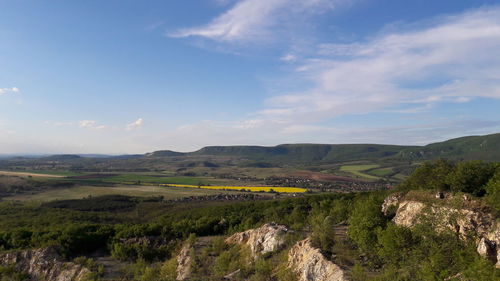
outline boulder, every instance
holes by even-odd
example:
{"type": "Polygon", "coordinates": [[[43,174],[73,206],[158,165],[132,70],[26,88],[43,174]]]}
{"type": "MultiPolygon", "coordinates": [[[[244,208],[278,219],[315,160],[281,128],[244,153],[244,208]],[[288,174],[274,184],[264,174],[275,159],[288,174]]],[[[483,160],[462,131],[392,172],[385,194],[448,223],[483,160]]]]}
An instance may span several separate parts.
{"type": "Polygon", "coordinates": [[[299,281],[343,281],[348,280],[345,271],[340,268],[339,266],[328,260],[322,255],[319,249],[312,247],[309,237],[307,239],[300,241],[295,245],[293,246],[288,255],[288,267],[296,273],[299,281]]]}
{"type": "Polygon", "coordinates": [[[246,231],[237,233],[227,238],[225,242],[229,244],[233,244],[248,245],[251,251],[253,257],[255,258],[259,255],[261,255],[275,251],[281,248],[284,244],[284,239],[285,235],[288,231],[286,226],[273,223],[268,223],[256,229],[251,229],[246,231]]]}
{"type": "Polygon", "coordinates": [[[9,252],[8,253],[0,254],[0,265],[5,266],[14,266],[16,270],[29,274],[32,281],[81,281],[85,280],[86,276],[91,273],[89,269],[71,262],[65,262],[54,247],[50,247],[46,248],[9,252]]]}

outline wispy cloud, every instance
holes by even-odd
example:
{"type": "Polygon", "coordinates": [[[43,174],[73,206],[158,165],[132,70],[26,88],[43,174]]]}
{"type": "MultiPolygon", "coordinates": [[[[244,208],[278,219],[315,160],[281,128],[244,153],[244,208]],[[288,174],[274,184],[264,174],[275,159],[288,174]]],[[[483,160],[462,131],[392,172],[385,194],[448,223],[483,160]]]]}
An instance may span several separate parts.
{"type": "Polygon", "coordinates": [[[98,122],[93,120],[82,120],[78,122],[79,126],[79,127],[84,128],[96,130],[102,130],[108,128],[108,127],[104,125],[98,124],[98,122]]]}
{"type": "Polygon", "coordinates": [[[208,24],[198,27],[181,29],[168,35],[174,37],[180,37],[199,36],[219,41],[234,42],[245,42],[272,38],[272,35],[281,27],[291,22],[295,21],[299,17],[320,13],[334,8],[337,3],[344,2],[347,0],[303,0],[299,1],[293,0],[240,0],[230,9],[214,19],[208,24]]]}
{"type": "Polygon", "coordinates": [[[126,130],[129,131],[137,129],[143,126],[144,122],[143,118],[140,118],[135,121],[126,125],[126,130]]]}
{"type": "Polygon", "coordinates": [[[477,97],[500,98],[500,37],[500,7],[488,8],[439,19],[433,25],[407,31],[387,33],[365,42],[357,42],[348,45],[330,44],[321,44],[315,57],[301,60],[300,66],[295,69],[296,73],[306,81],[312,82],[313,87],[306,91],[280,95],[268,100],[268,107],[259,113],[271,119],[282,119],[298,122],[316,122],[340,115],[376,112],[403,104],[419,104],[423,105],[444,102],[467,102],[477,97]]]}
{"type": "MultiPolygon", "coordinates": [[[[500,99],[500,18],[500,7],[489,7],[451,16],[437,18],[430,22],[400,26],[392,25],[390,31],[383,32],[374,37],[349,44],[340,44],[334,41],[312,44],[302,52],[300,48],[293,49],[280,58],[292,70],[294,82],[302,79],[305,90],[279,94],[267,100],[262,110],[253,114],[246,120],[227,122],[205,121],[181,127],[169,138],[202,139],[208,144],[275,144],[285,142],[357,142],[422,144],[470,134],[485,134],[500,129],[500,122],[469,118],[451,117],[445,120],[425,119],[422,114],[436,109],[439,103],[466,103],[478,98],[500,99]],[[342,115],[369,114],[381,112],[400,117],[419,113],[418,118],[404,125],[381,126],[366,124],[349,125],[333,124],[334,118],[342,115]]],[[[248,35],[252,33],[241,32],[236,34],[212,35],[196,34],[225,42],[239,39],[238,34],[248,35]]],[[[203,28],[213,28],[231,10],[203,28]]],[[[196,142],[184,144],[194,146],[196,142]]],[[[195,35],[194,28],[189,35],[195,35]]]]}
{"type": "Polygon", "coordinates": [[[10,87],[12,88],[0,88],[0,95],[11,93],[16,93],[20,92],[19,88],[15,87],[10,87]]]}

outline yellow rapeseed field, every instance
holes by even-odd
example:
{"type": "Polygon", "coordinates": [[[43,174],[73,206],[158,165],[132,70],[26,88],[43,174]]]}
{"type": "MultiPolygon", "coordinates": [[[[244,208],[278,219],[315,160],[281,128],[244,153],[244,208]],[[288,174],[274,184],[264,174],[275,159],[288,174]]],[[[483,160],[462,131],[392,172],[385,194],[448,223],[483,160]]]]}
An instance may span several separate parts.
{"type": "Polygon", "coordinates": [[[209,189],[230,190],[248,190],[253,192],[257,192],[261,191],[268,192],[272,190],[277,192],[288,193],[303,193],[307,191],[307,190],[303,188],[289,187],[278,187],[260,186],[256,187],[242,186],[201,186],[195,185],[173,184],[159,184],[162,186],[180,187],[199,188],[209,189]]]}

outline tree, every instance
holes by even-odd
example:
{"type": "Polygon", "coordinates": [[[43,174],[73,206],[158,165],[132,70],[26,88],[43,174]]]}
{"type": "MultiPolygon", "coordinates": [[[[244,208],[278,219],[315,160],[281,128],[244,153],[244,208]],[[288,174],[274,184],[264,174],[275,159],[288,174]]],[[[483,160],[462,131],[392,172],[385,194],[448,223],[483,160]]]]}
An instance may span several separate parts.
{"type": "Polygon", "coordinates": [[[447,181],[450,186],[452,191],[459,192],[464,192],[471,193],[476,196],[483,196],[485,193],[485,186],[493,175],[495,171],[495,166],[489,163],[485,163],[481,161],[469,161],[467,162],[461,162],[457,164],[453,172],[448,175],[447,181]]]}
{"type": "Polygon", "coordinates": [[[500,212],[500,168],[497,168],[495,173],[494,175],[489,181],[485,188],[486,190],[486,199],[490,205],[491,206],[498,212],[500,212]]]}
{"type": "Polygon", "coordinates": [[[371,195],[366,198],[361,198],[357,200],[349,220],[349,225],[348,236],[358,245],[360,249],[366,252],[373,252],[374,248],[373,246],[377,244],[377,239],[375,230],[384,226],[385,222],[386,222],[380,207],[382,203],[381,199],[377,198],[373,195],[371,195]]]}
{"type": "Polygon", "coordinates": [[[450,190],[449,182],[448,184],[447,179],[449,174],[453,171],[454,167],[452,163],[444,159],[439,159],[434,162],[425,162],[414,171],[400,186],[401,189],[409,190],[414,189],[428,189],[444,191],[450,190]]]}
{"type": "Polygon", "coordinates": [[[385,261],[395,265],[402,263],[406,260],[408,252],[415,243],[410,229],[405,227],[398,226],[390,222],[385,230],[378,231],[377,235],[379,246],[378,253],[385,261]]]}

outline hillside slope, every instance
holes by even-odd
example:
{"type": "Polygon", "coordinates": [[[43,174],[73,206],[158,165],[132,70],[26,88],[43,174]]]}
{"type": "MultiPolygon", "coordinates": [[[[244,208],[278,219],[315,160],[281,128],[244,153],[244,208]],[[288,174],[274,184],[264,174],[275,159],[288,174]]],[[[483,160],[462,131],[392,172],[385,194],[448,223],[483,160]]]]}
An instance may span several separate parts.
{"type": "Polygon", "coordinates": [[[434,143],[421,147],[408,148],[401,151],[397,156],[404,159],[420,159],[424,160],[431,159],[435,159],[440,157],[458,160],[473,160],[496,161],[500,161],[500,133],[481,136],[470,136],[452,139],[442,142],[434,143]]]}

